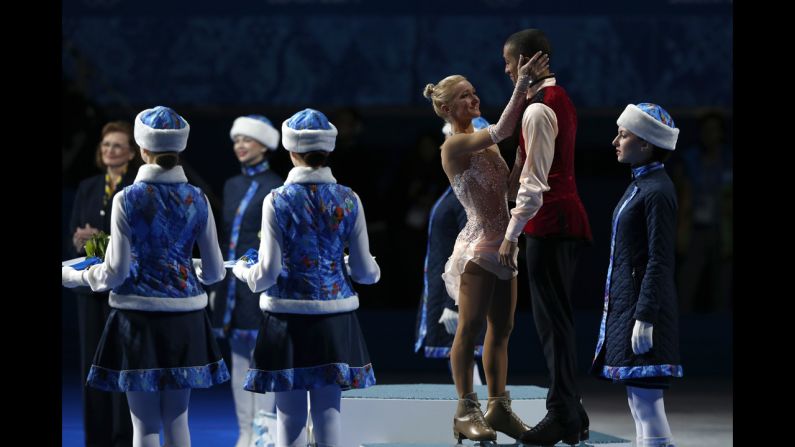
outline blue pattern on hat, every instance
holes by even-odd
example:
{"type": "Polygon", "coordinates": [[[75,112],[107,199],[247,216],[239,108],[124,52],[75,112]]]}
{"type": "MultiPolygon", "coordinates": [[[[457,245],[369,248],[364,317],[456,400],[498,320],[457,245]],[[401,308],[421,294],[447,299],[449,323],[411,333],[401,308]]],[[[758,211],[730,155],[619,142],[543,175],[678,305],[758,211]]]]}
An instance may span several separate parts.
{"type": "Polygon", "coordinates": [[[170,108],[162,106],[157,106],[148,111],[141,116],[141,121],[148,126],[154,129],[181,129],[185,128],[187,124],[183,118],[173,110],[170,108]]]}
{"type": "Polygon", "coordinates": [[[638,103],[637,107],[660,122],[672,128],[676,128],[674,122],[672,118],[667,111],[660,106],[652,103],[638,103]]]}
{"type": "Polygon", "coordinates": [[[327,118],[323,113],[313,109],[308,108],[293,115],[287,122],[287,126],[295,130],[327,130],[332,129],[327,118]]]}

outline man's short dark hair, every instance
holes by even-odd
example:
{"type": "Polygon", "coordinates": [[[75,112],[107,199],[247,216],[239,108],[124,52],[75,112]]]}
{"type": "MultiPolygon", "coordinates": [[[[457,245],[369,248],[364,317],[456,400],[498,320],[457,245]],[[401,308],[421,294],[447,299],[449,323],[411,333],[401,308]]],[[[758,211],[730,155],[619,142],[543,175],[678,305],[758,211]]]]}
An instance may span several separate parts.
{"type": "Polygon", "coordinates": [[[508,37],[505,43],[510,49],[510,54],[518,59],[519,55],[522,54],[529,58],[533,56],[537,51],[541,51],[543,54],[552,55],[551,47],[543,31],[539,29],[526,29],[515,33],[508,37]]]}

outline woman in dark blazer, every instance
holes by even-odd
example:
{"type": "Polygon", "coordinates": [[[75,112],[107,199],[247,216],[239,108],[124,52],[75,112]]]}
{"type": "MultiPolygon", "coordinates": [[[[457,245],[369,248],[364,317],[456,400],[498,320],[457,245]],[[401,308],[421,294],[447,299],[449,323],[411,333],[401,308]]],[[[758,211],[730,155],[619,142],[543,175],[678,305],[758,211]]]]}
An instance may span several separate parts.
{"type": "MultiPolygon", "coordinates": [[[[72,241],[73,257],[85,255],[84,243],[94,234],[101,231],[109,234],[112,200],[114,195],[134,181],[140,161],[131,123],[124,121],[114,121],[106,124],[102,129],[100,142],[97,147],[95,161],[102,173],[84,180],[79,184],[73,206],[69,229],[73,232],[72,241]]],[[[132,428],[125,394],[107,393],[86,387],[83,381],[83,420],[87,447],[113,447],[130,446],[132,442],[132,428]]],[[[110,311],[107,292],[94,293],[88,288],[76,288],[80,346],[81,368],[81,377],[87,377],[92,359],[110,311]]]]}
{"type": "Polygon", "coordinates": [[[614,210],[612,221],[610,259],[605,290],[604,311],[591,374],[626,386],[629,406],[635,422],[638,446],[673,446],[672,434],[664,411],[663,390],[669,387],[670,378],[683,376],[678,347],[678,314],[674,278],[675,235],[677,208],[675,188],[663,165],[674,149],[679,131],[668,113],[657,104],[643,103],[628,106],[617,121],[619,133],[613,141],[619,163],[631,164],[633,180],[614,210]]]}

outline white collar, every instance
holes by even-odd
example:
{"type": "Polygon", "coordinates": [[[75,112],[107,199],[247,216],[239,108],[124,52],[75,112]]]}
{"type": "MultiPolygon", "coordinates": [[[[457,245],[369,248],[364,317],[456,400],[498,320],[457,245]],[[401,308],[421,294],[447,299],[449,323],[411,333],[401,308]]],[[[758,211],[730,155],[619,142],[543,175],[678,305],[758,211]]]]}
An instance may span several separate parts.
{"type": "Polygon", "coordinates": [[[155,183],[187,183],[187,179],[184,173],[182,166],[178,165],[168,170],[156,164],[143,164],[138,170],[134,183],[142,182],[155,183]]]}
{"type": "Polygon", "coordinates": [[[284,183],[286,185],[294,183],[337,183],[337,181],[332,174],[330,167],[324,167],[314,168],[301,166],[291,169],[284,183]]]}
{"type": "Polygon", "coordinates": [[[556,79],[553,77],[545,79],[540,83],[535,85],[530,88],[527,95],[528,99],[532,98],[534,96],[543,88],[556,85],[556,79]]]}

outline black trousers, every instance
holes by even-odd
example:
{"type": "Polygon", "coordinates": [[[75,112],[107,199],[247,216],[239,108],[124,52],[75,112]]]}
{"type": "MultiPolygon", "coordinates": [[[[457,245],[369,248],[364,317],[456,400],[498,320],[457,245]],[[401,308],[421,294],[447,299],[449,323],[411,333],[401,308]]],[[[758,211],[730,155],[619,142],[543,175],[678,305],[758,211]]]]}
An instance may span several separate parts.
{"type": "Polygon", "coordinates": [[[533,317],[549,371],[550,383],[547,399],[547,409],[560,414],[570,420],[576,420],[580,395],[575,379],[577,366],[576,361],[575,330],[571,300],[576,264],[581,250],[585,245],[585,241],[572,239],[537,238],[526,236],[526,256],[533,317]]]}
{"type": "Polygon", "coordinates": [[[130,412],[125,394],[102,391],[88,387],[85,382],[110,310],[108,303],[108,293],[94,293],[90,292],[76,292],[80,345],[84,432],[86,447],[132,447],[132,426],[130,412]]]}

